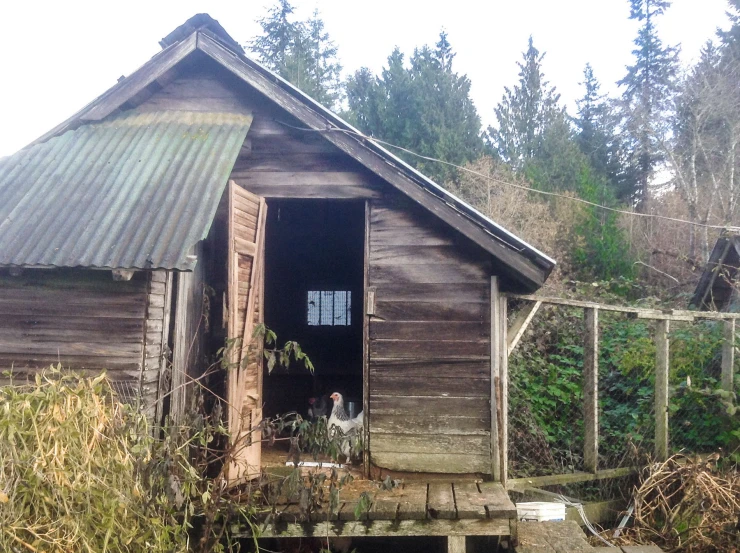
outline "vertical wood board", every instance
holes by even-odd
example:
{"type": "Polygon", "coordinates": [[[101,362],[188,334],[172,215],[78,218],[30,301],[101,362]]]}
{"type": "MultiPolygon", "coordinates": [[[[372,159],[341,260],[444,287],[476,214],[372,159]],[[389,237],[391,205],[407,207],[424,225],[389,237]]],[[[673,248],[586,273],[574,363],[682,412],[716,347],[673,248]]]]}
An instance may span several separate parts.
{"type": "Polygon", "coordinates": [[[656,460],[663,461],[667,459],[669,442],[668,415],[669,391],[669,342],[670,322],[666,320],[658,320],[656,326],[655,342],[656,350],[655,396],[654,401],[656,422],[655,439],[655,452],[656,460]]]}
{"type": "Polygon", "coordinates": [[[586,308],[585,313],[584,362],[583,360],[584,378],[584,469],[589,472],[596,472],[598,468],[598,445],[599,433],[598,400],[598,354],[599,350],[598,309],[594,308],[586,308]]]}
{"type": "Polygon", "coordinates": [[[227,329],[229,342],[230,366],[227,381],[227,399],[229,407],[229,428],[233,439],[234,453],[228,472],[229,484],[236,484],[259,476],[261,460],[261,434],[259,427],[262,416],[262,339],[253,339],[254,326],[263,321],[264,237],[267,206],[265,200],[239,187],[234,181],[230,181],[228,187],[228,209],[227,304],[228,308],[227,329]]]}

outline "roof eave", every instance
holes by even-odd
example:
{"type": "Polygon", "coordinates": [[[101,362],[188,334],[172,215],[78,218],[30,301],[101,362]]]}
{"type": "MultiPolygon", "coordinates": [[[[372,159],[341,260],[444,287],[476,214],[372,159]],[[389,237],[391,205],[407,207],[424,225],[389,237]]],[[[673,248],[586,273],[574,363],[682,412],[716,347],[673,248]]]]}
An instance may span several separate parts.
{"type": "Polygon", "coordinates": [[[196,48],[225,67],[257,90],[274,101],[289,113],[314,130],[345,129],[353,133],[327,132],[323,135],[337,147],[455,228],[504,264],[517,276],[527,290],[532,291],[541,287],[555,266],[555,261],[488,219],[398,158],[289,83],[242,54],[231,49],[207,30],[199,30],[196,48]],[[470,216],[474,213],[490,222],[504,236],[498,236],[470,216]],[[300,104],[295,103],[293,96],[300,96],[300,104]]]}

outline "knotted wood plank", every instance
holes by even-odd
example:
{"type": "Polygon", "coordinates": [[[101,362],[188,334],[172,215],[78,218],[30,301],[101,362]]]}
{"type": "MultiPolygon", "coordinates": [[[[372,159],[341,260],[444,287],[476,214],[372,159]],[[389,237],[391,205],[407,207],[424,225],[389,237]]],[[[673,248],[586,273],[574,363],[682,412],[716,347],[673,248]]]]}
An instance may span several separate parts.
{"type": "Polygon", "coordinates": [[[453,489],[451,483],[439,483],[433,482],[429,484],[428,495],[428,506],[430,517],[434,519],[444,519],[449,520],[457,518],[453,489]]]}
{"type": "Polygon", "coordinates": [[[457,512],[460,519],[466,519],[487,518],[486,506],[486,498],[479,490],[475,482],[465,482],[463,483],[454,483],[453,486],[457,512]]]}

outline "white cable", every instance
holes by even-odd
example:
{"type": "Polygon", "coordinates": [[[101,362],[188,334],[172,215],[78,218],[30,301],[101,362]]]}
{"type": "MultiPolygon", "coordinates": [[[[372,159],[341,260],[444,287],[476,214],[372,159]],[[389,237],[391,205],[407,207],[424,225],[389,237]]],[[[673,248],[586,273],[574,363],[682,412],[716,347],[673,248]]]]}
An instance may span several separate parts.
{"type": "Polygon", "coordinates": [[[339,132],[351,135],[393,148],[428,161],[440,163],[502,185],[519,189],[534,193],[561,198],[580,203],[601,209],[630,216],[660,219],[710,229],[729,230],[735,232],[740,231],[740,227],[725,225],[717,225],[705,224],[667,216],[623,210],[602,205],[576,197],[532,188],[501,180],[468,168],[436,158],[423,155],[398,145],[346,129],[332,127],[324,129],[316,129],[294,126],[276,119],[276,122],[292,129],[308,132],[339,132]]]}
{"type": "Polygon", "coordinates": [[[572,502],[564,497],[563,495],[559,495],[559,500],[566,505],[570,506],[575,508],[579,514],[587,529],[595,536],[605,544],[609,547],[616,547],[601,536],[587,518],[585,512],[581,503],[576,503],[572,502]]]}

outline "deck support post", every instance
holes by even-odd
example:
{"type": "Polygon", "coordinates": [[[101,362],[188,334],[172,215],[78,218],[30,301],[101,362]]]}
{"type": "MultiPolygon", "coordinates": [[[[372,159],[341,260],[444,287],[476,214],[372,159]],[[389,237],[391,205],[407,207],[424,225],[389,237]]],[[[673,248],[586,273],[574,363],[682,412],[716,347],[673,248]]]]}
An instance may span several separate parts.
{"type": "Polygon", "coordinates": [[[668,424],[669,378],[669,343],[670,321],[666,319],[657,321],[657,325],[655,338],[656,352],[655,397],[655,417],[656,421],[655,438],[655,456],[657,461],[665,461],[668,456],[669,433],[668,424]]]}
{"type": "Polygon", "coordinates": [[[466,536],[447,536],[447,547],[448,553],[466,553],[466,536]]]}
{"type": "Polygon", "coordinates": [[[728,392],[734,392],[734,368],[735,346],[735,339],[736,323],[735,319],[728,319],[723,322],[723,338],[722,351],[721,374],[721,388],[728,392]]]}
{"type": "Polygon", "coordinates": [[[598,469],[598,442],[599,438],[598,407],[598,353],[599,349],[598,308],[584,308],[585,338],[583,353],[584,387],[583,399],[584,403],[584,471],[596,473],[598,469]]]}

